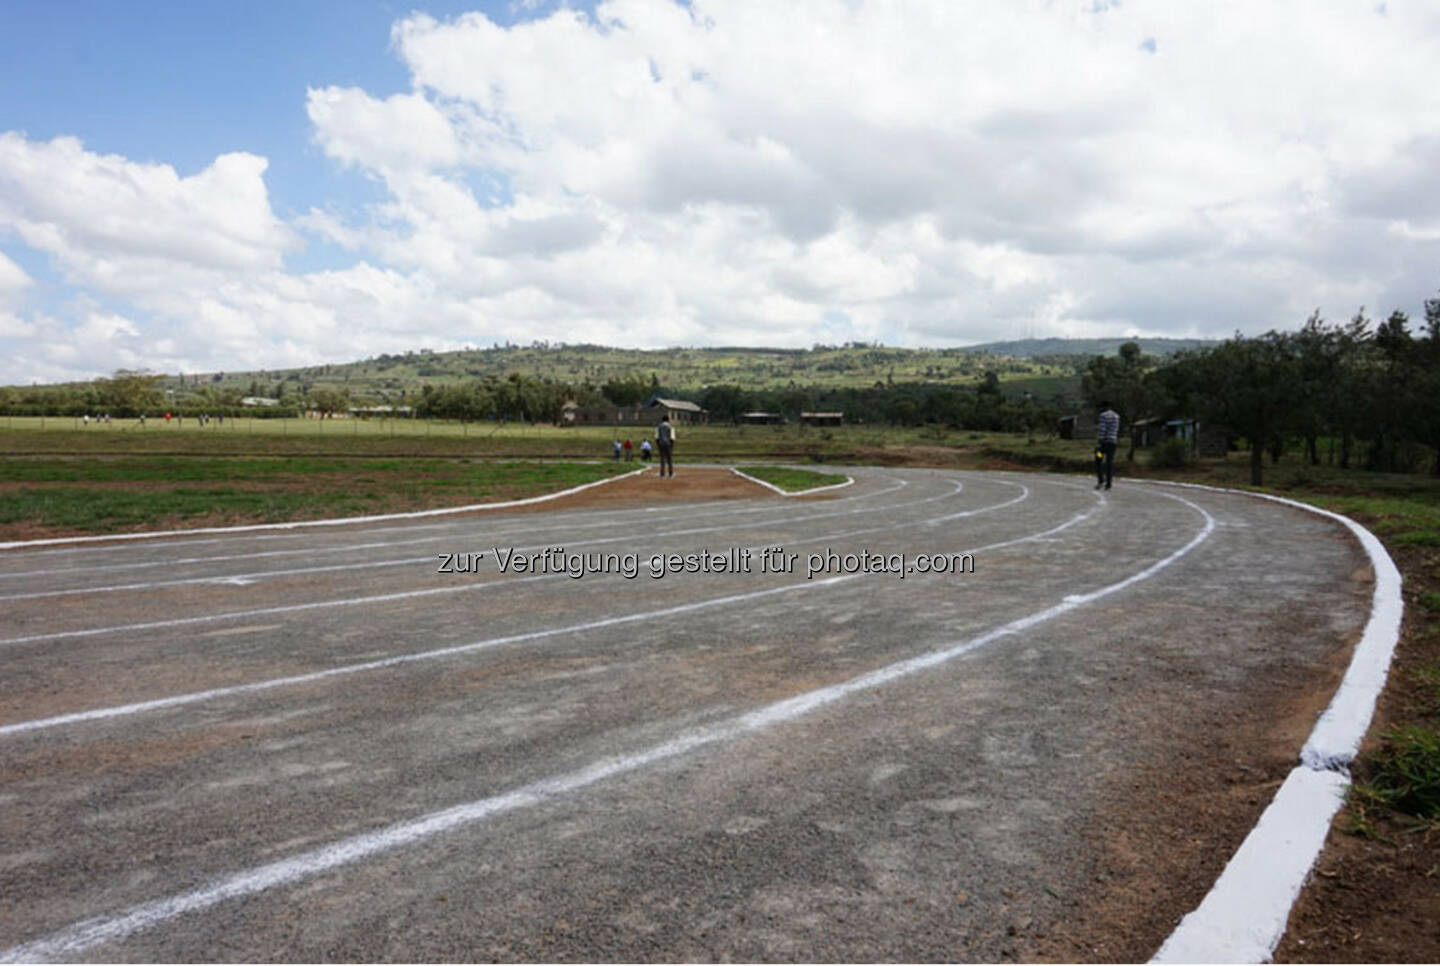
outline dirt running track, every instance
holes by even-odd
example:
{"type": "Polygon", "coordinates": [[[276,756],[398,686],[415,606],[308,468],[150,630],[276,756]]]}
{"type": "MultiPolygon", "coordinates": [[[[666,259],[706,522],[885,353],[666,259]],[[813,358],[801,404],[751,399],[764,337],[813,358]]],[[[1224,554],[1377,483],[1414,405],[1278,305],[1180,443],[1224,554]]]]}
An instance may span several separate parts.
{"type": "Polygon", "coordinates": [[[724,475],[684,467],[675,481],[623,480],[543,511],[0,552],[0,957],[80,960],[988,960],[1043,957],[1144,959],[1199,899],[1283,777],[1329,694],[1369,610],[1365,558],[1337,526],[1299,511],[1238,496],[1127,486],[1099,494],[1077,479],[876,468],[824,499],[786,500],[724,475]],[[639,555],[639,576],[500,573],[492,548],[639,555]],[[805,573],[808,554],[973,554],[973,574],[805,573]],[[650,556],[752,548],[752,573],[649,574],[650,556]],[[797,555],[795,573],[759,573],[762,547],[797,555]],[[470,572],[437,574],[442,554],[479,554],[470,572]]]}

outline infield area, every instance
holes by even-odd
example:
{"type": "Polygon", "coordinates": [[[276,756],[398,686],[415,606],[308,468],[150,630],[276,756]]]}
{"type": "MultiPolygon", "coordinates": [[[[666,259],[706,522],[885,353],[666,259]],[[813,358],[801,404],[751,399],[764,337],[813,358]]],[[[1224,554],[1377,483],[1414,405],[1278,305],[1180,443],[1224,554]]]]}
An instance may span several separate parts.
{"type": "Polygon", "coordinates": [[[784,498],[722,470],[681,467],[677,478],[628,477],[546,506],[421,520],[20,549],[0,552],[0,955],[15,960],[969,960],[1148,957],[1205,891],[1290,767],[1368,615],[1370,579],[1364,555],[1336,523],[1238,495],[1124,485],[1098,493],[1081,479],[957,471],[852,469],[855,485],[807,498],[784,498]]]}

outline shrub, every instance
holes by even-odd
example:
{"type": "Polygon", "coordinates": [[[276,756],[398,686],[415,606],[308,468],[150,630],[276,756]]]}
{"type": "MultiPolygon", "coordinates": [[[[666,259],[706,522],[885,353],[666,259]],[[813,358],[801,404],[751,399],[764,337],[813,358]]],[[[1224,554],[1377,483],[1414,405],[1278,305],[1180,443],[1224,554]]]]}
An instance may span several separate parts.
{"type": "Polygon", "coordinates": [[[1169,438],[1154,448],[1151,454],[1149,464],[1153,469],[1183,469],[1190,465],[1191,459],[1191,445],[1187,440],[1176,438],[1169,438]]]}

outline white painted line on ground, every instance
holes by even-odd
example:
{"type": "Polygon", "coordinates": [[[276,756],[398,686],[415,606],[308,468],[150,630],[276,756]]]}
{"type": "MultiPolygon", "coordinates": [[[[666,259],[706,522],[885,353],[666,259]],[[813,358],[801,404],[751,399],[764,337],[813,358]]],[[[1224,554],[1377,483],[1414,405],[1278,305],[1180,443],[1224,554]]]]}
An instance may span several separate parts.
{"type": "MultiPolygon", "coordinates": [[[[495,588],[499,581],[450,587],[431,588],[354,598],[345,598],[202,615],[198,616],[67,631],[48,632],[0,640],[0,646],[15,646],[44,641],[127,632],[152,630],[250,617],[335,607],[358,606],[437,595],[495,588]]],[[[515,583],[543,578],[515,578],[515,583]]]]}
{"type": "Polygon", "coordinates": [[[1348,781],[1341,773],[1296,766],[1198,908],[1186,916],[1153,957],[1152,963],[1266,963],[1284,934],[1290,910],[1329,831],[1331,820],[1342,804],[1348,781]]]}
{"type": "Polygon", "coordinates": [[[742,478],[766,488],[784,497],[804,496],[843,488],[851,485],[855,482],[854,478],[847,475],[844,483],[826,485],[799,491],[787,491],[769,482],[749,474],[736,467],[731,467],[731,472],[742,478]]]}
{"type": "MultiPolygon", "coordinates": [[[[0,726],[0,737],[58,726],[146,712],[212,700],[228,696],[306,683],[346,674],[358,673],[426,660],[442,658],[503,645],[569,633],[578,633],[600,628],[753,599],[794,590],[801,590],[870,575],[861,573],[704,600],[680,606],[563,627],[525,633],[339,667],[287,677],[56,716],[0,726]]],[[[540,580],[564,579],[562,575],[548,574],[473,585],[393,594],[363,600],[368,602],[446,592],[482,589],[540,580]]],[[[1045,537],[1082,521],[1099,508],[1094,508],[1042,533],[970,550],[972,554],[1045,537]]],[[[944,516],[936,520],[947,520],[989,512],[1015,504],[1029,497],[1029,489],[1020,485],[1021,495],[1008,501],[944,516]]],[[[277,613],[348,603],[340,601],[262,609],[228,615],[234,617],[277,613]]],[[[211,616],[134,625],[126,629],[142,629],[218,619],[211,616]]],[[[115,630],[111,628],[82,632],[70,632],[70,636],[115,630]]],[[[834,539],[833,534],[814,539],[834,539]]]]}
{"type": "MultiPolygon", "coordinates": [[[[470,538],[471,534],[448,529],[445,533],[418,538],[321,547],[312,546],[235,554],[136,561],[125,563],[31,570],[0,573],[0,580],[42,576],[88,574],[107,571],[188,565],[202,563],[306,554],[333,554],[352,550],[404,546],[422,543],[470,538]]],[[[727,516],[766,512],[774,507],[768,504],[748,504],[736,507],[735,501],[711,501],[706,503],[686,505],[687,519],[715,516],[727,516]],[[724,503],[725,509],[698,513],[690,512],[693,507],[707,507],[724,503]]],[[[907,481],[881,477],[897,484],[882,489],[830,502],[830,506],[843,502],[873,499],[908,486],[907,481]]],[[[627,525],[626,520],[607,520],[598,522],[566,523],[567,529],[594,529],[627,525]]],[[[49,554],[131,549],[133,545],[119,547],[84,548],[80,551],[40,551],[49,554]]],[[[401,528],[381,528],[361,533],[405,532],[436,527],[405,527],[401,528]]],[[[224,541],[218,539],[161,544],[157,546],[178,546],[187,547],[224,541]]],[[[631,515],[653,512],[656,506],[629,510],[613,510],[606,513],[631,515]]],[[[512,529],[534,531],[533,519],[500,530],[498,536],[512,529]]],[[[558,516],[547,519],[547,524],[557,525],[558,516]]],[[[497,535],[494,531],[486,530],[487,540],[497,535]]]]}
{"type": "Polygon", "coordinates": [[[819,587],[838,581],[849,579],[856,574],[721,597],[645,612],[641,612],[561,627],[493,638],[465,644],[326,669],[321,671],[184,694],[125,705],[100,708],[0,726],[0,737],[64,725],[124,716],[213,700],[220,698],[318,681],[330,678],[454,656],[505,645],[568,634],[576,634],[638,621],[650,620],[701,609],[756,599],[774,594],[819,587]]]}
{"type": "MultiPolygon", "coordinates": [[[[98,593],[155,589],[159,587],[205,584],[219,585],[242,582],[250,584],[275,577],[409,565],[436,559],[432,555],[352,564],[339,564],[232,575],[223,575],[94,587],[87,587],[0,596],[0,601],[93,594],[98,593]]],[[[962,491],[962,484],[957,482],[951,491],[923,499],[882,507],[867,507],[799,516],[789,515],[780,520],[751,521],[750,527],[782,522],[789,523],[899,509],[935,502],[953,496],[962,491]]],[[[652,536],[671,538],[735,529],[732,524],[683,530],[651,531],[652,536]]],[[[76,635],[77,631],[45,634],[0,640],[1,646],[76,635]]],[[[616,537],[566,543],[567,547],[587,547],[635,540],[633,533],[616,537]]],[[[542,550],[554,545],[554,541],[513,549],[520,554],[542,550]]],[[[130,625],[116,630],[143,629],[172,625],[151,623],[143,625],[130,625]]],[[[224,615],[208,615],[198,619],[212,620],[224,615]]],[[[929,522],[940,522],[951,517],[941,517],[929,522]]],[[[356,602],[368,602],[371,598],[358,598],[356,602]]],[[[391,600],[397,598],[386,594],[382,599],[391,600]]],[[[252,616],[256,611],[246,611],[244,616],[252,616]]],[[[85,635],[94,631],[78,632],[85,635]]]]}
{"type": "MultiPolygon", "coordinates": [[[[319,566],[253,572],[112,585],[82,587],[4,595],[0,595],[0,601],[25,600],[143,590],[194,585],[222,585],[231,584],[248,586],[261,581],[283,577],[318,573],[350,571],[417,564],[437,560],[436,553],[422,556],[345,564],[331,564],[319,566]]],[[[12,642],[0,640],[0,644],[12,642]]]]}
{"type": "Polygon", "coordinates": [[[311,527],[349,525],[390,520],[411,519],[506,508],[546,502],[619,480],[638,475],[646,471],[642,468],[628,473],[591,482],[548,494],[515,500],[427,510],[356,517],[223,527],[212,527],[181,530],[39,539],[35,540],[0,542],[0,550],[4,550],[108,541],[128,541],[198,534],[236,533],[275,530],[288,530],[311,527]]]}
{"type": "MultiPolygon", "coordinates": [[[[258,559],[314,553],[323,554],[343,553],[355,550],[374,549],[438,541],[448,539],[444,536],[429,536],[399,541],[382,541],[354,544],[345,544],[326,548],[304,547],[246,553],[136,561],[126,563],[19,571],[0,574],[0,580],[48,576],[83,575],[120,570],[188,566],[195,564],[224,562],[249,559],[258,559]]],[[[10,599],[16,599],[25,595],[11,595],[10,599]]]]}
{"type": "Polygon", "coordinates": [[[1322,847],[1349,780],[1344,770],[1352,762],[1367,731],[1398,640],[1403,610],[1400,573],[1381,543],[1368,529],[1340,514],[1293,500],[1266,494],[1194,484],[1154,481],[1163,484],[1259,498],[1305,510],[1341,522],[1358,538],[1376,573],[1370,616],[1343,680],[1301,751],[1301,765],[1293,771],[1200,905],[1184,918],[1153,957],[1152,962],[1263,962],[1269,959],[1285,931],[1290,911],[1322,847]]]}
{"type": "MultiPolygon", "coordinates": [[[[155,537],[156,542],[145,547],[149,549],[156,547],[192,547],[226,542],[236,538],[262,542],[302,539],[310,534],[293,531],[265,532],[197,539],[190,538],[194,533],[203,535],[205,531],[194,529],[128,535],[132,539],[155,537]]],[[[20,548],[25,552],[40,556],[64,557],[79,554],[89,555],[127,551],[141,545],[133,543],[102,543],[98,545],[66,546],[42,548],[20,548]]],[[[421,530],[434,530],[454,527],[453,522],[356,528],[356,537],[395,532],[412,533],[421,530]]],[[[885,489],[844,498],[843,502],[870,499],[909,485],[907,481],[892,477],[880,476],[896,484],[885,489]]],[[[653,513],[664,507],[651,506],[601,511],[601,515],[612,518],[653,513]]],[[[562,521],[572,514],[583,514],[589,518],[598,515],[593,508],[552,513],[550,520],[562,521]]],[[[733,506],[733,501],[718,500],[686,505],[701,508],[724,504],[733,506]]],[[[122,535],[93,535],[96,540],[111,541],[122,535]]],[[[630,475],[646,472],[643,467],[630,475]]],[[[607,525],[619,525],[618,519],[607,525]]],[[[481,504],[491,507],[495,504],[481,504]]]]}
{"type": "MultiPolygon", "coordinates": [[[[1068,596],[1059,604],[995,628],[985,634],[874,670],[843,683],[825,687],[765,706],[727,721],[699,729],[638,753],[602,760],[573,772],[538,781],[506,793],[459,805],[239,873],[186,893],[138,905],[114,917],[91,919],[45,937],[13,947],[0,955],[0,962],[21,962],[71,958],[102,943],[119,940],[180,916],[291,883],[520,808],[527,807],[707,746],[725,743],[795,719],[847,697],[945,663],[1147,579],[1193,550],[1213,532],[1216,522],[1205,510],[1186,500],[1175,498],[1200,513],[1206,521],[1201,531],[1183,547],[1124,580],[1088,593],[1068,596]]],[[[832,585],[849,578],[836,576],[823,582],[832,585]]],[[[1097,512],[1094,507],[1073,522],[1097,512]]],[[[1025,542],[1029,536],[1008,543],[1025,542]]]]}

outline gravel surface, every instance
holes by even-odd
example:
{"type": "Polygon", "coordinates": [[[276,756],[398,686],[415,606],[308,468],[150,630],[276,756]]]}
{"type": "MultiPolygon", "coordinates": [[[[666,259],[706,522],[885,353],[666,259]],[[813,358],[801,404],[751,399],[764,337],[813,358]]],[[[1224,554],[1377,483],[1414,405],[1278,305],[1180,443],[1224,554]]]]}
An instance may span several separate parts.
{"type": "Polygon", "coordinates": [[[1200,897],[1267,798],[1267,771],[1288,768],[1368,612],[1365,558],[1338,527],[1306,513],[1237,496],[1121,487],[1103,494],[1067,478],[914,470],[852,470],[858,484],[823,498],[784,500],[725,473],[682,466],[675,480],[636,477],[540,512],[0,554],[0,909],[0,947],[12,958],[91,960],[994,960],[1017,957],[1144,958],[1200,897]],[[639,576],[501,573],[494,550],[534,551],[636,554],[639,576]],[[945,552],[972,552],[973,574],[806,573],[808,555],[883,562],[945,552]],[[650,573],[651,555],[708,551],[730,558],[751,548],[751,573],[650,573]],[[781,547],[794,572],[760,573],[762,547],[781,547]],[[472,572],[436,573],[446,553],[456,556],[472,572]]]}

